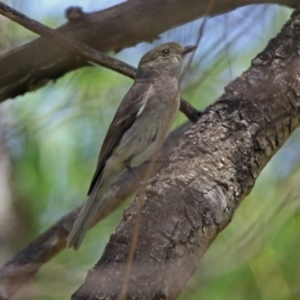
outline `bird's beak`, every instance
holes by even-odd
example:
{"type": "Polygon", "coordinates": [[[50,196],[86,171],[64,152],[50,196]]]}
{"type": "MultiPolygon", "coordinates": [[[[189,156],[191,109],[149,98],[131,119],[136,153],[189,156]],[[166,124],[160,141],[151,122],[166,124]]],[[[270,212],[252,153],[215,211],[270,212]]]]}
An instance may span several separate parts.
{"type": "Polygon", "coordinates": [[[195,50],[197,47],[196,45],[188,45],[190,46],[185,46],[182,53],[183,55],[183,56],[195,50]]]}

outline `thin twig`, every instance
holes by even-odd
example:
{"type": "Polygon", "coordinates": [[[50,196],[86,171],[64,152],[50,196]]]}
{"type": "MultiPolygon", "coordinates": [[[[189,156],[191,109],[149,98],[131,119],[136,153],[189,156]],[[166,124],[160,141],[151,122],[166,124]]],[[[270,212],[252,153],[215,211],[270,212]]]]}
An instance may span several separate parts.
{"type": "Polygon", "coordinates": [[[134,78],[136,70],[135,68],[117,59],[113,58],[82,43],[76,41],[68,37],[64,36],[60,33],[41,23],[33,19],[28,17],[7,5],[1,2],[0,3],[0,13],[5,16],[11,20],[36,33],[41,36],[46,38],[55,43],[80,56],[99,64],[100,65],[118,72],[131,78],[134,78]]]}
{"type": "Polygon", "coordinates": [[[142,219],[142,210],[144,206],[145,202],[145,191],[146,185],[151,176],[154,172],[155,168],[154,164],[157,159],[158,155],[157,154],[150,160],[150,164],[147,169],[143,181],[144,183],[137,197],[138,207],[136,218],[136,222],[131,242],[131,246],[130,246],[126,269],[125,268],[124,280],[122,285],[122,289],[118,300],[126,300],[128,291],[129,285],[130,276],[132,271],[134,256],[136,252],[140,230],[142,219]]]}
{"type": "MultiPolygon", "coordinates": [[[[195,45],[197,45],[197,47],[199,47],[201,40],[203,36],[204,29],[208,19],[208,17],[212,10],[214,5],[214,1],[216,0],[211,0],[209,3],[209,4],[206,11],[206,15],[202,22],[201,22],[199,30],[195,45]]],[[[195,51],[194,50],[191,54],[187,64],[182,73],[180,79],[180,83],[189,69],[191,65],[195,55],[195,51]]]]}
{"type": "MultiPolygon", "coordinates": [[[[136,68],[117,59],[111,57],[106,54],[63,35],[57,31],[21,13],[7,5],[1,2],[0,3],[0,13],[15,22],[45,38],[77,55],[102,66],[120,73],[133,79],[135,78],[136,68]]],[[[181,110],[191,122],[195,123],[201,114],[199,111],[194,108],[183,99],[181,97],[181,103],[180,108],[181,110]]]]}
{"type": "MultiPolygon", "coordinates": [[[[199,47],[200,42],[203,36],[203,32],[208,18],[207,15],[203,20],[200,25],[200,30],[199,28],[197,39],[195,45],[197,45],[197,47],[199,47]]],[[[196,51],[193,51],[190,55],[189,59],[184,69],[181,74],[180,78],[180,82],[182,82],[183,79],[190,67],[192,63],[196,51]]]]}
{"type": "MultiPolygon", "coordinates": [[[[142,211],[144,207],[145,201],[145,190],[149,180],[154,172],[155,168],[155,161],[157,161],[159,148],[156,148],[156,153],[150,160],[150,164],[145,172],[145,176],[143,180],[144,183],[137,197],[138,210],[135,218],[136,218],[135,228],[134,229],[128,256],[127,265],[125,271],[124,278],[120,295],[118,300],[126,300],[129,286],[130,277],[132,272],[133,266],[134,257],[136,252],[138,241],[142,220],[142,211]]],[[[158,143],[162,145],[164,141],[162,136],[167,136],[168,132],[167,122],[164,126],[161,127],[162,135],[158,143]]]]}

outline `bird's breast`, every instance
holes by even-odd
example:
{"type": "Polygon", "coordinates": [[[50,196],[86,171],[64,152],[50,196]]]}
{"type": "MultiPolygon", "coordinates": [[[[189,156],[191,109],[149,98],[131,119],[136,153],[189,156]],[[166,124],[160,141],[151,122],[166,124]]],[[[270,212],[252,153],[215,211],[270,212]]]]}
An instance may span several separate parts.
{"type": "Polygon", "coordinates": [[[121,160],[133,167],[139,165],[150,158],[153,154],[159,150],[167,135],[175,119],[179,108],[180,98],[180,94],[178,88],[178,82],[171,79],[164,82],[162,81],[154,82],[145,94],[144,100],[133,124],[124,134],[115,152],[115,156],[121,156],[121,160]]]}

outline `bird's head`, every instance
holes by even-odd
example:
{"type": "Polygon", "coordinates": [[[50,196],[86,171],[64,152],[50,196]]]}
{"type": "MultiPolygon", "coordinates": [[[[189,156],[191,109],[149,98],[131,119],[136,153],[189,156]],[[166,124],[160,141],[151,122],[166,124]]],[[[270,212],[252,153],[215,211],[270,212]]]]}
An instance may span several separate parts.
{"type": "Polygon", "coordinates": [[[146,53],[141,59],[138,68],[137,77],[143,77],[149,75],[166,74],[170,76],[174,76],[178,78],[180,73],[181,68],[183,59],[185,55],[195,50],[197,46],[185,46],[185,47],[178,43],[173,42],[169,42],[159,46],[146,53]]]}

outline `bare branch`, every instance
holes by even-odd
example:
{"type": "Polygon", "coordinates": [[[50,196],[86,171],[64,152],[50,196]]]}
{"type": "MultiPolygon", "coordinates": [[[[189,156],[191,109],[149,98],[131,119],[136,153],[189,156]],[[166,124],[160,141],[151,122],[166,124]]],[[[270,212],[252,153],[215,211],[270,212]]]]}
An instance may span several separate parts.
{"type": "MultiPolygon", "coordinates": [[[[151,41],[158,38],[159,34],[167,30],[196,19],[204,15],[211,0],[200,1],[196,0],[188,0],[184,1],[178,0],[169,1],[155,0],[131,0],[96,13],[84,13],[79,8],[71,10],[68,14],[70,22],[54,30],[64,36],[103,52],[116,51],[136,44],[143,41],[151,41]]],[[[87,65],[86,59],[73,55],[44,38],[39,38],[5,55],[0,58],[0,101],[17,96],[41,87],[51,80],[56,79],[68,72],[87,65]]],[[[258,0],[232,0],[228,1],[216,0],[211,10],[212,15],[223,13],[244,5],[262,2],[258,0]]],[[[298,4],[298,0],[265,0],[264,3],[274,3],[294,7],[298,4]]]]}
{"type": "Polygon", "coordinates": [[[45,25],[31,18],[30,18],[5,4],[0,2],[0,13],[15,22],[36,33],[41,36],[46,38],[55,43],[81,57],[99,64],[100,65],[120,73],[133,79],[134,79],[136,70],[135,68],[115,58],[112,58],[105,54],[90,47],[85,44],[76,41],[68,37],[63,35],[58,31],[56,31],[45,25]]]}
{"type": "MultiPolygon", "coordinates": [[[[9,262],[0,269],[0,299],[5,299],[9,298],[17,292],[22,286],[28,282],[43,265],[65,248],[67,237],[73,225],[75,219],[81,207],[72,211],[62,218],[55,224],[30,244],[9,262]]],[[[108,191],[105,195],[97,214],[93,226],[109,214],[124,201],[138,190],[139,185],[132,175],[125,172],[119,179],[108,191]]],[[[164,166],[168,164],[168,158],[175,148],[179,145],[183,138],[184,133],[191,125],[191,123],[187,123],[176,130],[168,137],[163,146],[157,159],[158,162],[154,164],[154,172],[160,169],[164,166]]],[[[135,172],[139,178],[144,178],[147,168],[147,162],[145,164],[136,169],[135,172]]]]}
{"type": "MultiPolygon", "coordinates": [[[[133,79],[135,78],[136,69],[130,65],[123,62],[115,58],[110,57],[104,53],[98,51],[84,44],[62,35],[61,33],[50,28],[44,25],[39,22],[28,17],[14,9],[5,4],[0,2],[0,14],[5,16],[21,25],[30,30],[42,36],[76,54],[88,60],[99,64],[100,65],[120,73],[133,79]]],[[[185,114],[190,121],[196,122],[200,114],[200,112],[195,109],[188,103],[182,98],[180,107],[181,111],[185,114]]]]}

